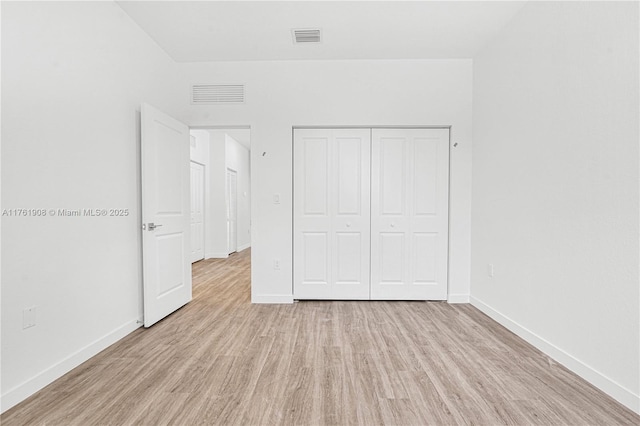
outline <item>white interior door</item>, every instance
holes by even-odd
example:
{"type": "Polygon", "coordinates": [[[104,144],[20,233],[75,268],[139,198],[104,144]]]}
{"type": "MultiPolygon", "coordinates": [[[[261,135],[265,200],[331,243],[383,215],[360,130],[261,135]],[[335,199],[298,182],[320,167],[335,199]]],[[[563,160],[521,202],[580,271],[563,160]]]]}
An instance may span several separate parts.
{"type": "Polygon", "coordinates": [[[191,212],[190,216],[191,220],[191,263],[204,259],[204,169],[204,165],[191,161],[190,166],[191,177],[190,180],[190,188],[191,212]]]}
{"type": "Polygon", "coordinates": [[[229,254],[233,253],[237,251],[237,172],[227,168],[227,220],[228,250],[229,254]]]}
{"type": "Polygon", "coordinates": [[[369,299],[370,191],[370,129],[294,129],[294,299],[369,299]]]}
{"type": "Polygon", "coordinates": [[[143,247],[144,327],[150,326],[190,301],[192,296],[190,249],[190,149],[189,130],[186,125],[148,105],[143,103],[141,114],[142,145],[141,154],[143,247]]]}
{"type": "Polygon", "coordinates": [[[371,200],[371,298],[378,300],[445,300],[447,295],[448,221],[449,154],[449,129],[373,129],[372,134],[372,161],[371,182],[373,190],[371,200]]]}

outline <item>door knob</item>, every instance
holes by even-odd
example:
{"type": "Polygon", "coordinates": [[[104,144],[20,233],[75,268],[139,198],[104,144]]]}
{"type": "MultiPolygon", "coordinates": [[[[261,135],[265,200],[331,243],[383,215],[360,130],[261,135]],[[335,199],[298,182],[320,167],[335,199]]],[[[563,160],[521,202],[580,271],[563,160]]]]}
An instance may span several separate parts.
{"type": "Polygon", "coordinates": [[[390,223],[390,227],[394,228],[395,227],[395,223],[391,222],[393,223],[390,223]]]}
{"type": "Polygon", "coordinates": [[[148,227],[149,231],[153,231],[155,228],[163,226],[162,224],[155,224],[152,222],[148,224],[148,227]]]}
{"type": "Polygon", "coordinates": [[[346,223],[346,227],[349,228],[351,227],[351,223],[346,223]]]}

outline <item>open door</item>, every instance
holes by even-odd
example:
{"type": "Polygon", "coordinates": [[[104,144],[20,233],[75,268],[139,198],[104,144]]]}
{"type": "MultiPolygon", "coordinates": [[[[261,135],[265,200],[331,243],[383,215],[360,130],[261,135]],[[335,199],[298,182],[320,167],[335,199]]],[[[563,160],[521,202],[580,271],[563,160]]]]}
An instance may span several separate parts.
{"type": "Polygon", "coordinates": [[[190,250],[190,149],[189,130],[186,125],[144,103],[141,112],[141,151],[143,272],[144,326],[149,327],[190,301],[192,297],[190,250]]]}

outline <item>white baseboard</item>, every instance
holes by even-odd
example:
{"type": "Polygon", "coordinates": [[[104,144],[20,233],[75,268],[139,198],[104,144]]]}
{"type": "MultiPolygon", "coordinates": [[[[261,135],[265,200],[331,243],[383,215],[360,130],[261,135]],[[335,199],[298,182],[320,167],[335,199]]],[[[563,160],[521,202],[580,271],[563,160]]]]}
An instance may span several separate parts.
{"type": "Polygon", "coordinates": [[[471,299],[471,304],[490,317],[550,357],[607,394],[636,413],[640,414],[640,395],[636,395],[630,390],[622,386],[563,350],[527,329],[499,312],[480,300],[472,296],[471,299]]]}
{"type": "Polygon", "coordinates": [[[0,412],[4,412],[12,407],[16,405],[89,359],[138,328],[142,326],[142,318],[131,321],[121,326],[77,351],[69,356],[19,385],[2,394],[0,412]]]}
{"type": "Polygon", "coordinates": [[[252,294],[252,298],[251,302],[255,304],[293,304],[293,296],[290,294],[284,294],[282,295],[276,294],[256,295],[252,294]]]}
{"type": "Polygon", "coordinates": [[[244,250],[252,246],[250,245],[252,244],[248,243],[243,245],[242,245],[238,247],[237,248],[237,252],[239,252],[244,250]]]}
{"type": "Polygon", "coordinates": [[[218,253],[212,252],[214,253],[207,253],[206,252],[205,259],[218,258],[228,258],[230,254],[226,253],[218,253]]]}
{"type": "Polygon", "coordinates": [[[448,297],[447,302],[451,304],[456,304],[469,303],[470,301],[470,295],[468,294],[449,294],[448,297]]]}

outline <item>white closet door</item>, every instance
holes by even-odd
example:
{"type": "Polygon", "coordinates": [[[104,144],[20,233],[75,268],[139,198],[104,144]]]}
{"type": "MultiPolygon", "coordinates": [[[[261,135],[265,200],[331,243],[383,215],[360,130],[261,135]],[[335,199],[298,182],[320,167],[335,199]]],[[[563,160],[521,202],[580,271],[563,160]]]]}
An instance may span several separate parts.
{"type": "Polygon", "coordinates": [[[449,149],[449,131],[445,129],[373,129],[372,134],[371,193],[371,300],[445,300],[447,296],[449,149]]]}
{"type": "Polygon", "coordinates": [[[370,292],[370,129],[295,129],[294,134],[294,299],[369,299],[370,292]]]}

